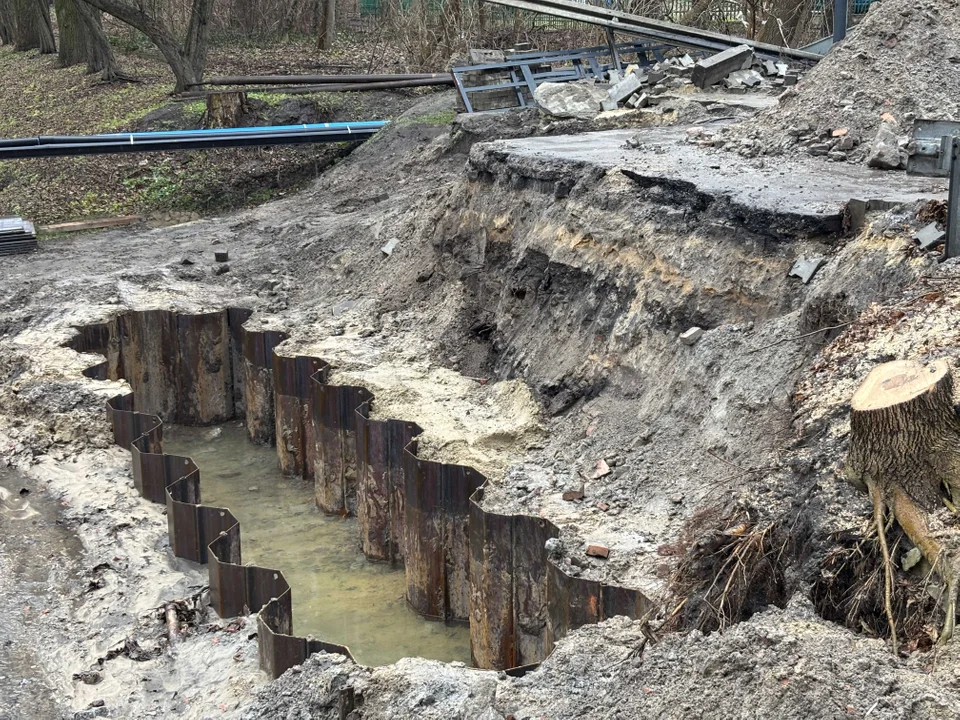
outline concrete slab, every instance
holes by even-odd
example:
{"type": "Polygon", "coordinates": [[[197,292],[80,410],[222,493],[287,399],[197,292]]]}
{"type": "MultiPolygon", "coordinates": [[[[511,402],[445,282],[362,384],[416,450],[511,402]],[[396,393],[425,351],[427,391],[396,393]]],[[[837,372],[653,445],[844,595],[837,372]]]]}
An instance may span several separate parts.
{"type": "Polygon", "coordinates": [[[753,93],[742,95],[732,95],[728,93],[710,92],[696,92],[692,93],[665,93],[659,96],[660,99],[680,99],[692,101],[705,105],[723,104],[733,108],[758,111],[767,109],[777,106],[778,100],[776,96],[759,93],[753,93]]]}
{"type": "Polygon", "coordinates": [[[686,139],[687,126],[640,130],[616,130],[564,136],[540,137],[499,141],[485,146],[489,151],[506,153],[507,163],[523,165],[569,163],[608,169],[619,168],[630,178],[652,185],[662,182],[693,185],[698,192],[734,203],[758,214],[790,215],[800,220],[828,220],[827,226],[842,218],[845,205],[852,199],[899,204],[948,197],[943,180],[916,177],[870,169],[863,165],[827,163],[814,158],[796,157],[765,158],[762,162],[742,158],[735,154],[688,143],[686,139]],[[627,139],[636,136],[641,141],[638,148],[627,147],[627,139]]]}

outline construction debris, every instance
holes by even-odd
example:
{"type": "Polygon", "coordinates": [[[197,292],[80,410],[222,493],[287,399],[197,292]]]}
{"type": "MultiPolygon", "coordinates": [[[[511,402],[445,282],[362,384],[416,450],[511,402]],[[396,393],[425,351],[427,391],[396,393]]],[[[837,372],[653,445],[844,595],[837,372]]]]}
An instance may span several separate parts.
{"type": "Polygon", "coordinates": [[[38,248],[34,224],[17,217],[0,218],[0,256],[28,253],[38,248]]]}
{"type": "Polygon", "coordinates": [[[601,110],[601,104],[610,99],[609,93],[601,86],[589,81],[566,83],[544,83],[537,87],[534,96],[536,103],[545,114],[560,118],[571,118],[588,119],[597,115],[601,110]]]}
{"type": "Polygon", "coordinates": [[[791,268],[788,274],[789,277],[798,277],[805,285],[809,283],[820,268],[827,261],[821,257],[815,257],[813,258],[799,258],[791,268]]]}
{"type": "Polygon", "coordinates": [[[705,331],[699,327],[692,327],[680,335],[680,341],[684,344],[690,346],[695,345],[703,335],[705,331]]]}
{"type": "Polygon", "coordinates": [[[945,231],[939,229],[935,222],[924,227],[918,231],[911,237],[919,243],[920,250],[928,250],[933,248],[937,245],[944,242],[946,235],[945,231]]]}
{"type": "Polygon", "coordinates": [[[590,544],[586,549],[586,555],[604,559],[608,558],[609,554],[609,549],[605,546],[597,544],[590,544]]]}
{"type": "Polygon", "coordinates": [[[698,61],[693,68],[692,79],[694,84],[701,89],[705,89],[720,82],[732,72],[749,68],[753,60],[753,50],[748,46],[742,45],[737,47],[726,50],[711,57],[698,61]]]}

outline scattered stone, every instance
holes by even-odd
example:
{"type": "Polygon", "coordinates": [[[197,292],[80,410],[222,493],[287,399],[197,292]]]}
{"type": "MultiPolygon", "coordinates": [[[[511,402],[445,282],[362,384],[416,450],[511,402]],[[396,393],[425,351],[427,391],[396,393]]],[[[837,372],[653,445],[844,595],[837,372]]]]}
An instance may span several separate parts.
{"type": "Polygon", "coordinates": [[[919,244],[920,249],[924,250],[928,250],[945,241],[946,234],[945,231],[939,230],[936,223],[931,223],[916,232],[913,237],[919,244]]]}
{"type": "Polygon", "coordinates": [[[833,130],[831,134],[833,138],[838,138],[847,136],[849,132],[848,128],[840,128],[833,130]]]}
{"type": "Polygon", "coordinates": [[[684,497],[681,495],[674,495],[670,497],[670,501],[675,505],[679,505],[683,503],[684,497]]]}
{"type": "Polygon", "coordinates": [[[847,156],[845,152],[835,150],[828,153],[828,157],[831,161],[838,162],[844,162],[847,160],[847,156]]]}
{"type": "Polygon", "coordinates": [[[836,150],[845,151],[850,151],[856,148],[857,140],[851,135],[843,135],[835,147],[836,150]]]}
{"type": "Polygon", "coordinates": [[[591,476],[592,479],[596,479],[607,476],[611,473],[611,469],[603,458],[597,461],[596,467],[594,471],[591,476]]]}
{"type": "Polygon", "coordinates": [[[469,49],[470,65],[480,65],[501,63],[505,62],[505,54],[502,50],[492,49],[469,49]]]}
{"type": "Polygon", "coordinates": [[[181,259],[180,264],[184,266],[190,266],[195,264],[193,260],[186,256],[181,259]]]}
{"type": "Polygon", "coordinates": [[[689,329],[680,335],[679,338],[682,343],[689,346],[696,344],[703,335],[704,331],[702,328],[695,326],[689,329]]]}
{"type": "Polygon", "coordinates": [[[601,110],[604,112],[614,111],[618,109],[618,103],[610,98],[606,98],[601,103],[601,110]]]}
{"type": "Polygon", "coordinates": [[[248,491],[252,493],[259,492],[259,487],[257,486],[252,486],[248,488],[248,491]]]}
{"type": "Polygon", "coordinates": [[[689,54],[685,54],[679,58],[679,62],[681,67],[686,68],[693,68],[696,66],[696,62],[689,54]]]}
{"type": "Polygon", "coordinates": [[[96,685],[102,681],[102,675],[97,671],[89,670],[91,671],[82,671],[73,675],[73,679],[78,680],[88,685],[96,685]]]}
{"type": "Polygon", "coordinates": [[[796,86],[799,81],[799,74],[795,72],[790,72],[782,76],[783,86],[788,87],[796,86]]]}
{"type": "Polygon", "coordinates": [[[609,510],[609,506],[608,503],[604,502],[601,501],[596,504],[596,507],[602,511],[605,512],[609,510]]]}
{"type": "Polygon", "coordinates": [[[558,538],[548,538],[545,543],[545,550],[550,558],[556,559],[562,556],[563,552],[563,548],[562,541],[558,538]]]}
{"type": "Polygon", "coordinates": [[[779,74],[778,67],[777,63],[771,60],[765,60],[762,65],[767,76],[776,76],[779,74]]]}
{"type": "Polygon", "coordinates": [[[823,257],[806,258],[800,257],[794,264],[788,273],[788,276],[798,277],[804,284],[808,284],[822,265],[827,261],[823,257]]]}
{"type": "Polygon", "coordinates": [[[867,155],[867,163],[869,167],[887,170],[894,170],[899,169],[901,162],[899,146],[899,139],[892,123],[884,122],[880,127],[867,155]]]}
{"type": "Polygon", "coordinates": [[[903,570],[908,571],[920,562],[922,558],[922,554],[918,547],[913,547],[906,553],[904,555],[901,562],[903,570]]]}
{"type": "Polygon", "coordinates": [[[627,105],[637,109],[644,108],[649,106],[649,96],[645,93],[638,93],[628,100],[627,105]]]}
{"type": "Polygon", "coordinates": [[[565,501],[571,502],[576,500],[580,500],[584,498],[584,493],[582,489],[577,490],[568,490],[563,493],[562,498],[565,501]]]}
{"type": "Polygon", "coordinates": [[[611,100],[616,103],[623,102],[639,90],[641,86],[641,80],[636,74],[628,74],[624,79],[609,89],[609,95],[611,100]]]}
{"type": "Polygon", "coordinates": [[[595,544],[590,544],[586,550],[586,555],[606,559],[609,555],[609,549],[603,545],[595,544]]]}
{"type": "Polygon", "coordinates": [[[763,77],[756,71],[751,69],[744,70],[738,70],[729,74],[725,80],[725,84],[729,87],[737,87],[744,86],[750,88],[756,87],[763,83],[763,77]]]}
{"type": "Polygon", "coordinates": [[[701,89],[705,89],[720,82],[734,71],[750,67],[753,60],[753,51],[749,46],[740,45],[696,62],[693,71],[692,77],[693,83],[701,89]]]}
{"type": "Polygon", "coordinates": [[[392,238],[381,248],[381,252],[387,257],[390,257],[400,241],[399,238],[392,238]]]}
{"type": "Polygon", "coordinates": [[[601,111],[601,102],[610,97],[607,91],[591,82],[581,82],[555,83],[544,83],[537,87],[533,97],[543,113],[560,118],[568,118],[589,119],[595,117],[601,111]]]}
{"type": "Polygon", "coordinates": [[[227,263],[223,263],[215,266],[213,271],[215,275],[219,276],[227,273],[231,269],[227,263]]]}

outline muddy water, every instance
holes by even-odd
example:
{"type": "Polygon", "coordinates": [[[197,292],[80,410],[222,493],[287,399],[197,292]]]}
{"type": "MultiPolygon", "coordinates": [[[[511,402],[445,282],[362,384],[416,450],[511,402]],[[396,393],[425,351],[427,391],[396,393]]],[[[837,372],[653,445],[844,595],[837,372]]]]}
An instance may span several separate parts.
{"type": "Polygon", "coordinates": [[[280,475],[274,449],[249,443],[244,428],[235,422],[216,428],[164,427],[164,452],[191,456],[200,467],[203,503],[230,508],[241,524],[243,562],[282,570],[292,589],[294,632],[349,646],[358,663],[381,666],[409,656],[470,663],[468,628],[422,619],[407,606],[404,597],[405,585],[403,569],[369,561],[360,553],[356,520],[327,517],[314,508],[312,483],[280,475]]]}

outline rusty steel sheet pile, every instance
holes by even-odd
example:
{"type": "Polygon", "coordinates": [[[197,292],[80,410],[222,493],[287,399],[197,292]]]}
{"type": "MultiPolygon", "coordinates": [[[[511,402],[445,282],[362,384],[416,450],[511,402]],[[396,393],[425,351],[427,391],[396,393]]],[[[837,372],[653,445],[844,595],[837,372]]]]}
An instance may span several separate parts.
{"type": "Polygon", "coordinates": [[[289,335],[276,330],[246,330],[252,311],[233,308],[215,313],[181,314],[170,311],[126,312],[105,323],[83,327],[67,345],[78,352],[102,356],[83,373],[94,380],[128,380],[134,392],[109,399],[107,412],[116,444],[131,451],[135,486],[146,499],[167,505],[170,545],[176,556],[208,565],[211,604],[222,618],[257,612],[260,667],[274,677],[320,650],[351,656],[347,647],[293,635],[291,591],[281,571],[242,564],[240,524],[228,509],[202,505],[200,471],[191,459],[162,453],[163,420],[203,426],[242,416],[252,442],[275,442],[281,471],[314,481],[316,503],[328,514],[357,515],[361,547],[367,558],[404,563],[407,601],[422,616],[470,624],[472,661],[478,668],[528,670],[547,657],[558,640],[577,627],[619,615],[641,619],[651,604],[641,592],[568,575],[547,555],[546,540],[560,536],[559,528],[544,518],[525,515],[502,515],[482,508],[486,478],[474,468],[419,458],[416,439],[424,430],[412,421],[372,418],[375,398],[365,387],[328,384],[331,368],[322,358],[284,355],[277,348],[289,335]]]}

